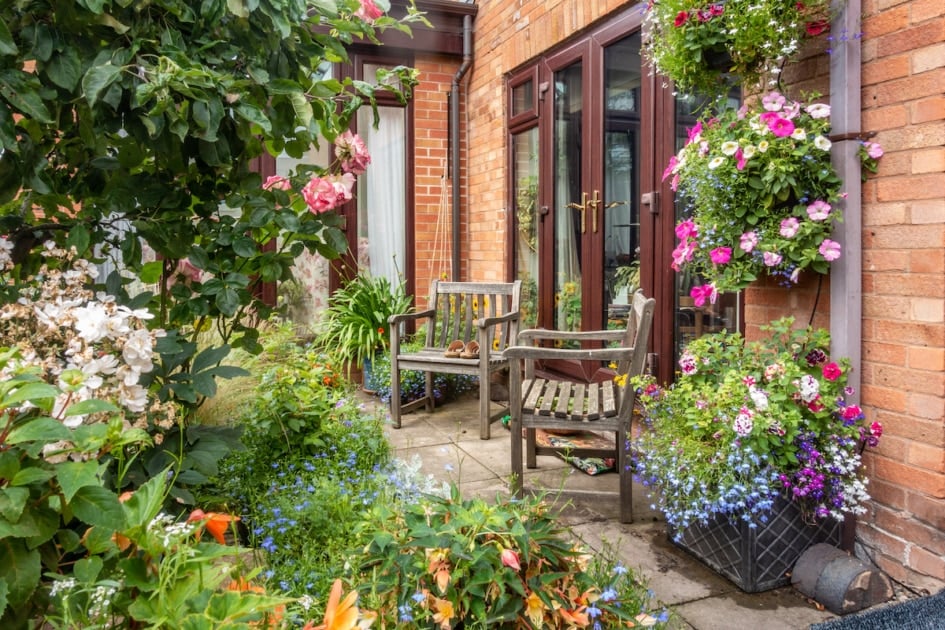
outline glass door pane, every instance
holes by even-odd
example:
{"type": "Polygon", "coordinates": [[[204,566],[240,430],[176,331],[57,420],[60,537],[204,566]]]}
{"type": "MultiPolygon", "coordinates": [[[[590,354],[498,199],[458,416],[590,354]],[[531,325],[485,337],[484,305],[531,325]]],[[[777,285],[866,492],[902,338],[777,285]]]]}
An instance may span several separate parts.
{"type": "Polygon", "coordinates": [[[604,293],[603,312],[597,315],[601,327],[624,327],[629,308],[628,303],[633,291],[640,287],[640,271],[639,159],[640,116],[639,109],[641,84],[640,37],[639,32],[606,48],[604,52],[604,77],[603,94],[604,112],[603,197],[600,208],[594,209],[602,215],[604,293]]]}
{"type": "Polygon", "coordinates": [[[521,328],[533,328],[538,326],[537,282],[539,275],[539,223],[540,219],[538,202],[539,184],[539,128],[536,126],[512,136],[512,177],[514,194],[515,222],[517,230],[515,237],[515,268],[516,278],[522,281],[521,307],[521,328]]]}
{"type": "Polygon", "coordinates": [[[554,132],[553,150],[554,216],[554,329],[574,331],[582,329],[582,238],[587,228],[586,204],[588,197],[582,186],[582,132],[583,128],[582,63],[578,62],[554,73],[554,132]]]}

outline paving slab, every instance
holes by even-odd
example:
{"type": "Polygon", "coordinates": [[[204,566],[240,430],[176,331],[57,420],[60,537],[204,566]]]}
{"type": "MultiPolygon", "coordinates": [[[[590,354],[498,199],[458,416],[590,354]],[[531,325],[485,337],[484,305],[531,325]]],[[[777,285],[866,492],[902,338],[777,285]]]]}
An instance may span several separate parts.
{"type": "MultiPolygon", "coordinates": [[[[609,548],[649,586],[656,599],[672,610],[671,630],[807,630],[809,626],[835,617],[831,613],[820,610],[791,586],[749,595],[671,542],[659,512],[653,508],[644,488],[634,483],[634,523],[625,525],[618,522],[617,474],[588,475],[555,456],[541,456],[536,469],[525,469],[525,488],[540,493],[559,510],[559,519],[583,542],[595,551],[609,548]],[[601,492],[612,492],[612,497],[601,496],[601,492]]],[[[408,460],[415,453],[422,459],[421,472],[458,484],[464,497],[480,497],[489,502],[509,496],[511,433],[494,422],[490,441],[479,439],[478,402],[474,395],[464,399],[439,406],[433,413],[417,412],[402,416],[402,428],[385,430],[397,455],[408,460]]]]}

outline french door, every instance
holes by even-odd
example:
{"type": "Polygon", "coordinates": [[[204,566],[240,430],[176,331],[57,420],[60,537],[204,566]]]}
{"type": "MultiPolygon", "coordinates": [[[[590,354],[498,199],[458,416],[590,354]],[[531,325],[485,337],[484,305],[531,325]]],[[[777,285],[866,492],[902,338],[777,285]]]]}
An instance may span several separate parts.
{"type": "MultiPolygon", "coordinates": [[[[541,59],[536,65],[510,80],[512,177],[517,224],[516,274],[527,285],[532,280],[537,306],[532,324],[559,330],[585,330],[624,327],[633,290],[642,287],[649,297],[667,290],[662,285],[671,279],[658,272],[653,260],[663,245],[660,235],[665,229],[659,214],[655,163],[665,163],[672,151],[672,105],[662,111],[654,105],[662,90],[641,63],[639,16],[632,13],[541,59]],[[535,94],[534,107],[529,108],[529,93],[535,94]]],[[[588,363],[559,364],[546,367],[588,380],[610,377],[606,367],[588,363]]],[[[660,346],[659,332],[654,329],[654,347],[660,346]]]]}

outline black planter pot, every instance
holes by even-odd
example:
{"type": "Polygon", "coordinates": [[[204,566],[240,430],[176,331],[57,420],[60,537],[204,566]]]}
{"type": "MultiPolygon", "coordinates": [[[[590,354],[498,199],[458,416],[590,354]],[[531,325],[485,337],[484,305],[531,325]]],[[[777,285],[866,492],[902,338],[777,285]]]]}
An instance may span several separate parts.
{"type": "Polygon", "coordinates": [[[728,50],[724,48],[712,49],[703,51],[703,61],[706,67],[710,69],[722,72],[726,72],[730,70],[733,64],[733,60],[728,50]]]}
{"type": "Polygon", "coordinates": [[[717,517],[706,525],[694,524],[684,531],[681,539],[673,542],[731,581],[742,590],[749,593],[765,591],[790,584],[790,573],[800,556],[811,546],[818,543],[839,544],[843,523],[830,518],[812,526],[804,521],[800,510],[795,503],[779,497],[766,523],[758,523],[754,529],[742,520],[731,521],[724,517],[717,517]]]}

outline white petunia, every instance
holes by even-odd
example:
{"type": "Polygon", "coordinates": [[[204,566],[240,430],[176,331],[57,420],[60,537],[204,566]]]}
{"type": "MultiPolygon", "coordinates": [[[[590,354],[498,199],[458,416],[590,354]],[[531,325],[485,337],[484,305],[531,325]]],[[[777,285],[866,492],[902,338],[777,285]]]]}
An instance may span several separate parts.
{"type": "Polygon", "coordinates": [[[720,150],[723,154],[727,156],[731,156],[735,154],[739,147],[738,143],[734,141],[727,141],[721,144],[720,150]]]}
{"type": "Polygon", "coordinates": [[[804,129],[797,126],[791,134],[791,137],[796,140],[803,141],[807,138],[806,133],[804,129]]]}
{"type": "Polygon", "coordinates": [[[832,145],[830,140],[824,136],[818,135],[814,140],[813,144],[817,148],[823,151],[829,151],[832,145]]]}
{"type": "Polygon", "coordinates": [[[709,161],[708,167],[711,171],[721,166],[725,162],[725,158],[721,157],[716,157],[709,161]]]}

